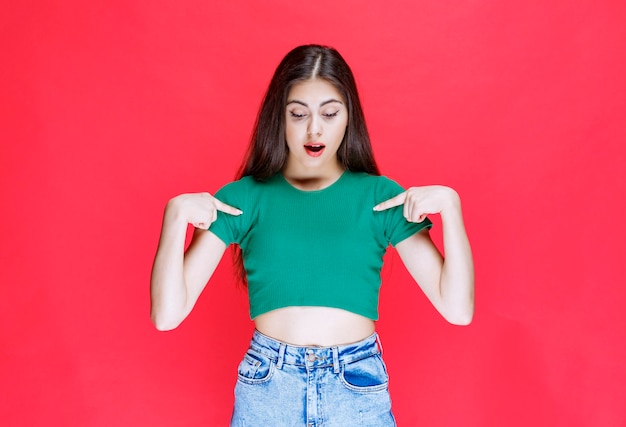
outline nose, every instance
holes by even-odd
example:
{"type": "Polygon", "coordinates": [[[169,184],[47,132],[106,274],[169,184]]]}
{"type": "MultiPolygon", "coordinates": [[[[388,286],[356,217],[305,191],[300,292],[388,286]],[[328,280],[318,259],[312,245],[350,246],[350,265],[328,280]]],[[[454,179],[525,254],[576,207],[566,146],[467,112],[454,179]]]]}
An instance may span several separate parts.
{"type": "Polygon", "coordinates": [[[314,118],[309,124],[307,132],[308,136],[311,137],[315,136],[318,137],[322,135],[322,129],[320,121],[318,119],[314,118]]]}

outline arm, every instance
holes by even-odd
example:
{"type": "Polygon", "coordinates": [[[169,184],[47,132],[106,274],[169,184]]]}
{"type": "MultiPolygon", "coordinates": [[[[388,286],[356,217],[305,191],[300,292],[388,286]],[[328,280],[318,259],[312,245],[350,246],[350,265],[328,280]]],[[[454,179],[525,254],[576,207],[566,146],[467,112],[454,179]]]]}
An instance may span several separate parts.
{"type": "Polygon", "coordinates": [[[153,266],[151,278],[151,319],[158,330],[170,330],[176,328],[189,314],[218,264],[226,248],[226,244],[209,231],[196,229],[191,243],[186,252],[184,247],[188,223],[205,229],[216,219],[218,210],[232,215],[242,214],[240,210],[224,204],[207,193],[181,195],[169,201],[165,210],[161,235],[153,266]]]}
{"type": "Polygon", "coordinates": [[[451,188],[439,186],[430,186],[426,187],[414,187],[387,201],[376,206],[377,211],[404,204],[404,215],[408,222],[421,222],[429,214],[440,214],[442,220],[445,260],[432,241],[427,231],[419,232],[397,244],[396,248],[407,269],[442,316],[451,323],[464,326],[471,322],[474,311],[474,272],[472,255],[463,220],[460,199],[457,193],[451,188]]]}

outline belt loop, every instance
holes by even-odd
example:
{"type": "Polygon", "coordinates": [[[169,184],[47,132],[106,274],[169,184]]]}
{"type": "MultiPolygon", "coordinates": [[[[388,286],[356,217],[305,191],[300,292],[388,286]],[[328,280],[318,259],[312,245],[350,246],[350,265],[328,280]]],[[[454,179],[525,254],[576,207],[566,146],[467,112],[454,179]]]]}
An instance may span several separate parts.
{"type": "Polygon", "coordinates": [[[339,361],[338,348],[336,347],[332,347],[333,359],[333,372],[337,375],[340,371],[339,361]]]}
{"type": "Polygon", "coordinates": [[[276,364],[277,369],[281,370],[283,365],[286,346],[284,343],[280,343],[279,348],[278,356],[277,365],[276,364]]]}
{"type": "Polygon", "coordinates": [[[380,338],[378,334],[376,334],[376,342],[378,346],[379,351],[382,357],[383,349],[382,344],[380,340],[380,338]]]}

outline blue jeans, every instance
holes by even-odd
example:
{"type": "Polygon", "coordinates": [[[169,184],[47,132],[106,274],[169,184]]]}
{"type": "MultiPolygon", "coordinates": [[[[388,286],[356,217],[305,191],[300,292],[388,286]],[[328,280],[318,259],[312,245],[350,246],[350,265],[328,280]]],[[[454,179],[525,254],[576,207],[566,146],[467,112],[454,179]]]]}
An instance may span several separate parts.
{"type": "Polygon", "coordinates": [[[377,333],[357,343],[333,347],[314,347],[294,346],[280,342],[255,331],[249,348],[238,368],[238,378],[235,390],[235,403],[231,423],[231,427],[379,427],[391,427],[396,426],[391,410],[391,403],[388,391],[388,377],[385,365],[382,359],[377,333]]]}

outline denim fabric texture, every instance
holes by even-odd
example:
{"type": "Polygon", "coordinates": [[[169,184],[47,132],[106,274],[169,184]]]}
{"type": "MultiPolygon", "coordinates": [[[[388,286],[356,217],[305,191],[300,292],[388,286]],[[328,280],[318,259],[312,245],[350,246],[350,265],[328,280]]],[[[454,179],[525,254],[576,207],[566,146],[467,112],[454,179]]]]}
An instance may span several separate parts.
{"type": "Polygon", "coordinates": [[[294,346],[280,342],[255,331],[250,346],[238,368],[238,378],[235,390],[235,403],[230,427],[392,427],[396,426],[391,410],[391,403],[388,391],[388,375],[381,353],[377,333],[357,343],[333,347],[314,347],[294,346]]]}

